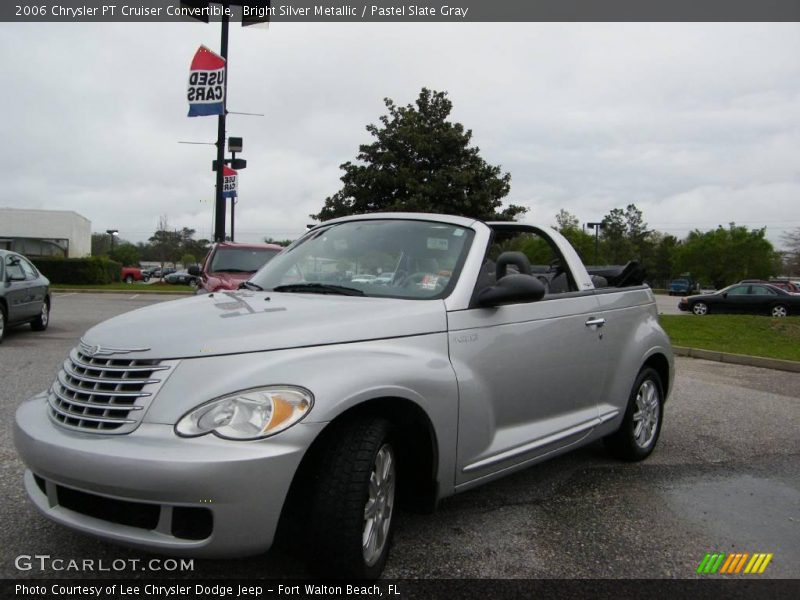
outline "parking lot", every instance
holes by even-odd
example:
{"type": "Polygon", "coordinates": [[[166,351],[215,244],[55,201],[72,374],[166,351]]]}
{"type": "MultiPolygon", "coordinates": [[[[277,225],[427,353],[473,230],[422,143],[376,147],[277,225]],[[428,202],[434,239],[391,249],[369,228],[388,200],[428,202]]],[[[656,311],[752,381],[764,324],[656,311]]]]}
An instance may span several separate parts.
{"type": "MultiPolygon", "coordinates": [[[[705,552],[762,552],[775,554],[763,577],[796,577],[800,560],[800,374],[678,358],[675,386],[668,405],[659,447],[649,461],[626,465],[610,458],[599,443],[461,495],[444,500],[434,515],[401,514],[385,577],[566,578],[673,578],[692,577],[705,552]]],[[[14,565],[17,555],[45,554],[62,558],[114,559],[145,558],[149,555],[82,536],[47,521],[28,504],[21,483],[23,468],[13,448],[12,425],[15,407],[27,397],[48,387],[63,359],[88,327],[116,314],[174,298],[131,294],[61,294],[54,297],[51,326],[45,333],[34,333],[26,326],[10,332],[0,348],[0,451],[3,459],[0,474],[4,518],[0,527],[0,577],[81,577],[81,572],[19,571],[14,565]]],[[[169,575],[205,578],[307,576],[295,559],[273,550],[269,555],[231,561],[195,561],[193,573],[169,575]]],[[[109,576],[151,577],[155,574],[130,571],[109,576]]]]}

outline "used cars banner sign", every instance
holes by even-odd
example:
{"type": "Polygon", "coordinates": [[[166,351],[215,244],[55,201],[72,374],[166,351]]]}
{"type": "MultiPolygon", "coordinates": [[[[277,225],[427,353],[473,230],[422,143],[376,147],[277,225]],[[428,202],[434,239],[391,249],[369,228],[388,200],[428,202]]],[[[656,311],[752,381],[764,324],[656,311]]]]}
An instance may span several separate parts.
{"type": "Polygon", "coordinates": [[[189,117],[215,115],[220,115],[224,114],[225,94],[225,59],[204,46],[200,46],[195,54],[191,64],[187,96],[189,103],[189,117]]]}
{"type": "Polygon", "coordinates": [[[237,195],[237,190],[238,172],[226,166],[223,169],[223,197],[228,198],[235,198],[237,195]]]}

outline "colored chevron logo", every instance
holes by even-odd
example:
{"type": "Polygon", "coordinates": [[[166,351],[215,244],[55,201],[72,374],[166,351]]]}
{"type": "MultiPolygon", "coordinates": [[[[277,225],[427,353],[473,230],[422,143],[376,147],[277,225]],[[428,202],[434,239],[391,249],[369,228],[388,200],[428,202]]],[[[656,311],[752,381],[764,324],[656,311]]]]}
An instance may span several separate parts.
{"type": "Polygon", "coordinates": [[[706,553],[696,571],[699,574],[762,574],[765,570],[773,557],[773,553],[733,553],[729,554],[718,552],[714,553],[706,553]]]}

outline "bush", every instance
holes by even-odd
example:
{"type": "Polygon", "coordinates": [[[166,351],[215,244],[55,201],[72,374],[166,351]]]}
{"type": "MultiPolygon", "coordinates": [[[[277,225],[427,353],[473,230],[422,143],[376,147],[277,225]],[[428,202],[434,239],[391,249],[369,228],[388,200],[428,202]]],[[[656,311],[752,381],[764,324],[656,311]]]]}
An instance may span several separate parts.
{"type": "Polygon", "coordinates": [[[91,257],[70,259],[60,258],[39,258],[34,261],[37,269],[53,283],[64,284],[102,284],[119,282],[121,278],[121,264],[104,257],[91,257]]]}

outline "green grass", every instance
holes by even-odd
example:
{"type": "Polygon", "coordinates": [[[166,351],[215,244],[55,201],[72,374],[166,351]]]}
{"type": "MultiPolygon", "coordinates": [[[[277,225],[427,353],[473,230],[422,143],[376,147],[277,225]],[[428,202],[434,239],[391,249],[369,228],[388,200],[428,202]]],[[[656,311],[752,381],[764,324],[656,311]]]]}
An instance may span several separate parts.
{"type": "Polygon", "coordinates": [[[98,290],[121,291],[128,292],[136,294],[141,293],[166,292],[194,292],[194,288],[187,285],[176,285],[159,282],[151,284],[134,283],[130,284],[121,282],[116,283],[93,285],[61,284],[51,284],[51,288],[55,290],[71,289],[72,290],[98,290]]]}
{"type": "Polygon", "coordinates": [[[800,317],[774,318],[762,316],[738,315],[708,315],[700,317],[692,315],[660,315],[660,321],[674,345],[732,353],[796,361],[800,361],[800,317]]]}

